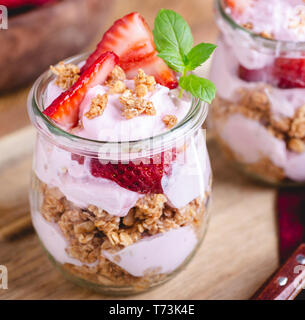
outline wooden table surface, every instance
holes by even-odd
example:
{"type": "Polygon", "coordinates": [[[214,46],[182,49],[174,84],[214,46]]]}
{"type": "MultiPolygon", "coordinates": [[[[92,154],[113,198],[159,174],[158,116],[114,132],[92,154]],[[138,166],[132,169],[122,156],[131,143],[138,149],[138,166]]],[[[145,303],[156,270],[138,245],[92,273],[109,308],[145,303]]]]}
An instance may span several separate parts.
{"type": "MultiPolygon", "coordinates": [[[[196,256],[184,271],[168,283],[150,292],[131,297],[133,299],[248,299],[278,267],[278,245],[274,206],[275,190],[256,185],[241,176],[225,162],[215,144],[212,140],[208,146],[210,151],[215,178],[211,211],[211,220],[206,238],[196,256]]],[[[30,127],[26,112],[26,98],[29,88],[26,88],[0,96],[0,228],[10,223],[19,217],[28,214],[28,206],[27,191],[31,166],[31,157],[34,140],[34,129],[30,127]]],[[[107,298],[71,284],[62,277],[51,264],[43,252],[33,231],[29,231],[12,240],[0,241],[0,265],[5,265],[8,269],[8,290],[0,290],[0,299],[102,299],[107,298]]],[[[217,32],[212,16],[212,0],[190,0],[186,1],[166,0],[128,0],[117,0],[108,23],[128,12],[138,10],[145,16],[151,25],[156,12],[161,8],[171,8],[183,14],[192,27],[196,43],[200,41],[215,41],[217,32]]]]}

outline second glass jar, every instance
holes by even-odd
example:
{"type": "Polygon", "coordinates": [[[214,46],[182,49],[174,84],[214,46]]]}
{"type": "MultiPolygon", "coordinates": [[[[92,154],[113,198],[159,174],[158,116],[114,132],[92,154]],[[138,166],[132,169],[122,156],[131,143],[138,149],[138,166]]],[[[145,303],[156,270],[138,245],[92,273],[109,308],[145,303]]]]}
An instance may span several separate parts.
{"type": "Polygon", "coordinates": [[[304,71],[296,74],[295,68],[299,69],[305,65],[305,44],[272,40],[252,33],[251,31],[236,24],[225,11],[223,1],[215,0],[215,6],[217,23],[221,32],[211,71],[211,79],[216,85],[218,93],[212,108],[211,123],[218,141],[226,155],[241,169],[256,178],[277,185],[293,185],[305,183],[305,83],[304,71]]]}

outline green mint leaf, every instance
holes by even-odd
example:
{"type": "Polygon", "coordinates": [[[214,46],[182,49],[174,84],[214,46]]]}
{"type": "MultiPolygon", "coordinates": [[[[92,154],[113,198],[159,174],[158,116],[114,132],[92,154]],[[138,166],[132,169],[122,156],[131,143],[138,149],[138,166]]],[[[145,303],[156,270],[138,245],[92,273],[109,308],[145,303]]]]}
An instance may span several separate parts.
{"type": "Polygon", "coordinates": [[[213,100],[215,97],[216,92],[216,88],[214,84],[210,81],[206,79],[190,74],[191,75],[180,77],[179,82],[180,87],[191,93],[193,96],[198,98],[201,100],[206,102],[210,104],[213,100]]]}
{"type": "Polygon", "coordinates": [[[192,48],[190,51],[187,55],[187,62],[186,69],[189,71],[193,70],[200,66],[203,63],[209,59],[212,53],[213,53],[217,46],[213,44],[205,43],[201,43],[192,48]]]}
{"type": "Polygon", "coordinates": [[[181,61],[180,57],[177,57],[177,53],[174,51],[169,51],[163,50],[157,55],[165,61],[172,70],[183,73],[185,66],[183,62],[184,61],[181,61]]]}
{"type": "Polygon", "coordinates": [[[176,66],[177,70],[179,69],[180,73],[181,66],[185,66],[186,62],[186,56],[192,48],[193,44],[193,38],[192,33],[190,28],[184,19],[177,13],[171,10],[161,9],[158,14],[155,20],[153,33],[155,45],[160,55],[165,51],[162,57],[169,66],[176,66]]]}

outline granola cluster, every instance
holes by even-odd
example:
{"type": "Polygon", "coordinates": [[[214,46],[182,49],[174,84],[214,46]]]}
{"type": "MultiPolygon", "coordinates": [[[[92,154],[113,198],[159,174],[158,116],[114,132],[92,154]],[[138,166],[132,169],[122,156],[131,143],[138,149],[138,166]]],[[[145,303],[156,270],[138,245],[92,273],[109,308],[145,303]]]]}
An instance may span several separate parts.
{"type": "Polygon", "coordinates": [[[57,188],[48,186],[40,182],[43,198],[41,209],[41,213],[46,220],[57,224],[65,237],[69,244],[66,250],[70,256],[84,263],[93,264],[92,268],[85,265],[81,267],[66,265],[66,267],[81,276],[87,279],[94,277],[96,282],[104,284],[106,279],[117,282],[133,283],[136,277],[133,277],[113,263],[101,256],[101,250],[118,251],[125,247],[130,245],[147,236],[165,232],[172,229],[188,225],[192,225],[200,238],[202,221],[205,210],[205,200],[197,198],[182,209],[178,210],[169,206],[165,195],[161,194],[155,194],[147,195],[137,201],[136,205],[129,211],[128,215],[122,218],[110,215],[105,211],[95,206],[91,205],[84,209],[78,207],[66,199],[64,195],[57,188]]]}
{"type": "Polygon", "coordinates": [[[174,115],[165,115],[162,120],[163,120],[164,124],[170,129],[177,125],[178,121],[177,117],[174,115]]]}
{"type": "Polygon", "coordinates": [[[122,94],[120,98],[120,102],[121,102],[123,106],[123,110],[122,114],[126,119],[130,119],[142,114],[151,115],[156,115],[156,110],[152,102],[143,98],[150,92],[154,91],[155,89],[156,82],[154,77],[146,75],[142,69],[139,69],[135,78],[134,79],[134,83],[135,87],[134,92],[130,89],[125,89],[122,94]]]}
{"type": "Polygon", "coordinates": [[[124,92],[120,98],[120,102],[121,102],[124,108],[122,113],[125,118],[127,119],[131,119],[142,114],[150,115],[154,115],[156,114],[156,110],[152,102],[150,101],[144,100],[146,99],[136,97],[132,90],[128,89],[124,91],[124,92]]]}
{"type": "Polygon", "coordinates": [[[117,94],[122,93],[126,90],[126,86],[124,82],[124,81],[126,78],[125,72],[124,71],[121,67],[117,66],[115,66],[115,67],[108,78],[106,82],[106,83],[109,88],[109,94],[117,94]]]}
{"type": "Polygon", "coordinates": [[[68,90],[78,79],[79,77],[80,71],[79,67],[73,64],[66,64],[63,62],[58,62],[60,63],[56,66],[50,66],[51,71],[56,75],[56,77],[55,84],[64,90],[68,90]]]}
{"type": "Polygon", "coordinates": [[[92,99],[89,111],[85,113],[85,115],[88,119],[92,119],[98,116],[102,115],[107,105],[108,101],[108,94],[106,93],[102,95],[98,94],[95,98],[92,99]]]}

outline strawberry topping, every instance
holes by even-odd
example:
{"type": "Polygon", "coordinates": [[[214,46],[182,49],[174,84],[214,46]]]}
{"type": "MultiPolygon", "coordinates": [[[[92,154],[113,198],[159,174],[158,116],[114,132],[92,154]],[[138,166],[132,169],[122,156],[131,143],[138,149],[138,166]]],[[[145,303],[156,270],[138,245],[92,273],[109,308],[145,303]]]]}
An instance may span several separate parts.
{"type": "Polygon", "coordinates": [[[131,161],[128,164],[120,162],[114,164],[109,162],[103,163],[98,159],[92,158],[90,164],[91,174],[97,178],[103,178],[111,180],[115,182],[122,187],[129,190],[143,194],[152,193],[163,193],[161,181],[164,174],[170,174],[170,162],[174,160],[176,156],[176,152],[173,148],[173,150],[161,154],[152,158],[146,159],[142,161],[138,161],[135,163],[131,161]]]}
{"type": "Polygon", "coordinates": [[[74,127],[78,122],[80,105],[89,89],[104,82],[115,66],[118,62],[118,57],[112,52],[105,52],[97,58],[95,62],[91,64],[89,68],[85,70],[71,88],[64,92],[57,98],[50,105],[43,113],[63,127],[68,129],[74,127]]]}
{"type": "Polygon", "coordinates": [[[146,73],[155,77],[157,82],[172,89],[178,86],[178,84],[175,73],[171,70],[161,58],[157,57],[157,53],[153,39],[153,36],[151,31],[144,19],[139,13],[135,12],[129,14],[118,20],[112,26],[104,35],[96,50],[90,55],[85,64],[81,70],[83,72],[92,65],[97,57],[102,53],[106,51],[113,51],[119,56],[120,60],[119,64],[126,73],[128,77],[133,77],[140,68],[144,70],[146,73]]]}

